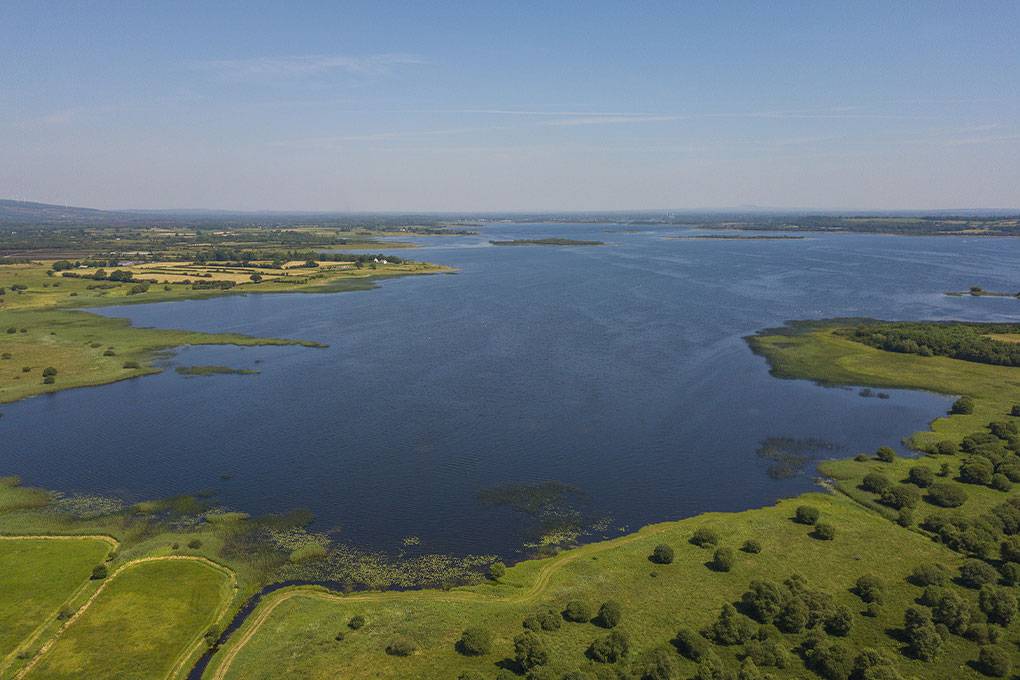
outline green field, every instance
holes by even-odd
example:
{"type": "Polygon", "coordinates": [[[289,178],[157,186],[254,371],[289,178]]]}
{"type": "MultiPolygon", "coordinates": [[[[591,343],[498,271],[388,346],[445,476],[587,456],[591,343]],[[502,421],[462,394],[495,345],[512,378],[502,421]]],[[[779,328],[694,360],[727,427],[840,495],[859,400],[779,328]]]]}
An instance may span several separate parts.
{"type": "Polygon", "coordinates": [[[0,603],[0,657],[7,657],[40,626],[56,615],[64,604],[87,582],[93,567],[103,561],[112,548],[111,542],[96,538],[49,539],[43,538],[0,538],[0,603]]]}
{"type": "Polygon", "coordinates": [[[166,677],[186,671],[201,642],[201,636],[217,619],[232,595],[231,582],[226,571],[197,560],[178,559],[136,563],[111,576],[109,582],[90,605],[75,619],[71,620],[51,648],[43,652],[26,677],[32,678],[149,679],[166,677]]]}

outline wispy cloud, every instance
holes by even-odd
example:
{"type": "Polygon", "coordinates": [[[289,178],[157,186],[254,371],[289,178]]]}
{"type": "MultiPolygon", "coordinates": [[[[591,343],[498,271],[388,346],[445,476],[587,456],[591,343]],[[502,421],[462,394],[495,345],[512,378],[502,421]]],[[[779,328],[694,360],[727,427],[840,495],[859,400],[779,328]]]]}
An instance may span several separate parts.
{"type": "Polygon", "coordinates": [[[410,54],[379,54],[358,56],[342,55],[303,55],[212,60],[200,61],[193,64],[196,69],[213,73],[224,78],[241,80],[266,78],[279,79],[300,78],[331,73],[342,73],[358,76],[383,75],[398,67],[426,64],[423,59],[410,54]]]}

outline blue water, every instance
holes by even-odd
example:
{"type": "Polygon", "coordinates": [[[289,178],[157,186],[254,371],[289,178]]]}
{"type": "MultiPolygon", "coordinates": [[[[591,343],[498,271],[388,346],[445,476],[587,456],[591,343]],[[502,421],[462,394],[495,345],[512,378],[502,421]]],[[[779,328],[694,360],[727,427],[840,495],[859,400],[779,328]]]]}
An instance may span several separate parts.
{"type": "Polygon", "coordinates": [[[833,443],[826,455],[848,455],[898,441],[945,411],[950,396],[890,390],[888,399],[862,398],[857,391],[771,378],[763,358],[753,355],[741,337],[787,320],[843,316],[1017,320],[1020,302],[1010,299],[945,297],[942,292],[980,285],[990,290],[1020,290],[1020,240],[829,235],[786,241],[672,240],[670,227],[622,234],[623,227],[600,225],[494,225],[478,236],[417,239],[424,247],[406,255],[458,267],[459,274],[389,280],[373,291],[323,295],[258,295],[102,309],[141,325],[300,338],[328,343],[329,349],[205,347],[183,349],[167,360],[171,365],[218,364],[259,369],[260,375],[185,378],[173,373],[36,398],[5,407],[3,473],[18,473],[29,483],[72,492],[113,494],[132,500],[210,489],[222,504],[253,513],[308,507],[322,530],[336,530],[338,539],[373,549],[399,551],[403,536],[420,536],[422,551],[496,552],[513,558],[537,530],[534,516],[481,502],[481,491],[506,483],[562,482],[584,493],[571,499],[586,521],[608,519],[595,537],[669,518],[758,506],[811,487],[812,466],[791,479],[773,480],[756,448],[768,437],[818,438],[833,443]],[[605,247],[491,247],[487,240],[547,236],[605,240],[605,247]]]}

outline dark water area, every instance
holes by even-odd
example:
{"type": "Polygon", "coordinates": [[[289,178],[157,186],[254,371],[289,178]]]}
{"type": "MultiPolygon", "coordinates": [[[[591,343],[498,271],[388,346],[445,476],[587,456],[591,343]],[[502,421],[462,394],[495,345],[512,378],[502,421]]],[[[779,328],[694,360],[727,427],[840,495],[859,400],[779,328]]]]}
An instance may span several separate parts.
{"type": "Polygon", "coordinates": [[[662,237],[687,232],[608,225],[492,225],[477,236],[415,239],[425,247],[399,255],[455,266],[459,274],[385,280],[377,290],[339,294],[255,295],[102,309],[100,313],[131,319],[136,325],[298,338],[327,343],[328,349],[293,347],[188,347],[167,358],[168,365],[224,365],[261,371],[258,375],[181,376],[171,370],[156,376],[31,399],[4,407],[2,474],[20,474],[27,483],[73,492],[112,494],[131,500],[208,490],[224,505],[255,514],[305,507],[314,511],[318,530],[336,530],[337,539],[372,550],[404,551],[404,537],[419,537],[419,552],[520,554],[542,523],[576,510],[584,525],[600,524],[592,539],[651,522],[718,510],[736,510],[763,505],[813,487],[813,464],[781,480],[768,473],[774,464],[756,453],[764,441],[817,441],[818,457],[843,456],[897,442],[945,412],[951,396],[885,389],[888,398],[862,397],[858,391],[770,377],[765,360],[751,352],[742,337],[790,319],[860,316],[895,319],[1017,320],[1020,300],[944,296],[977,284],[989,290],[1020,290],[1020,239],[819,235],[800,240],[681,240],[662,237]],[[537,514],[492,501],[494,487],[555,482],[572,490],[562,504],[543,505],[537,514]],[[543,237],[602,240],[607,246],[493,248],[487,241],[543,237]]]}

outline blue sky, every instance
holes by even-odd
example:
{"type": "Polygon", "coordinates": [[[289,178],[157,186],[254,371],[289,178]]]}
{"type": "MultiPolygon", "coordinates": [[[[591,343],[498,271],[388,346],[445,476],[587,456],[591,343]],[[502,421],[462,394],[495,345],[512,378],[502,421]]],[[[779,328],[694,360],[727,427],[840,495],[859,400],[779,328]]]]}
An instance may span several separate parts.
{"type": "Polygon", "coordinates": [[[833,209],[1020,207],[1020,2],[1007,2],[464,2],[144,3],[8,1],[0,8],[0,196],[99,207],[186,207],[299,210],[507,210],[699,208],[747,205],[833,209]]]}

